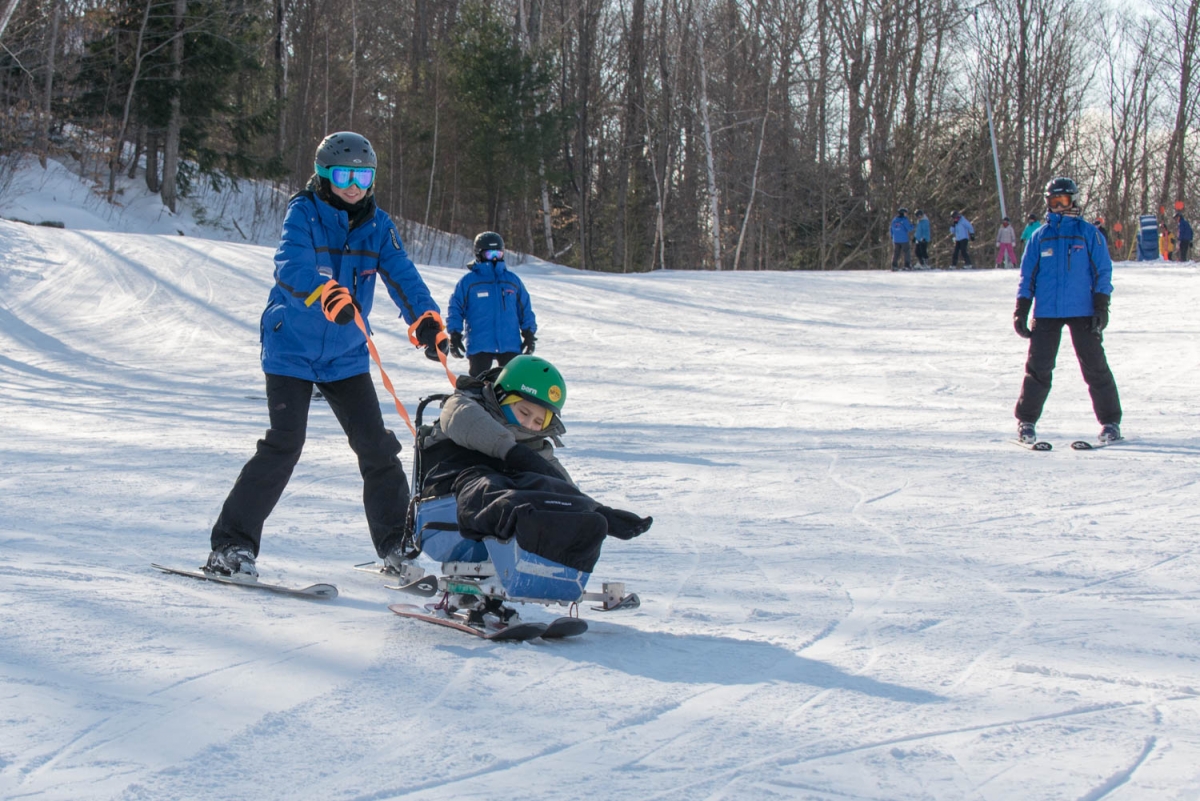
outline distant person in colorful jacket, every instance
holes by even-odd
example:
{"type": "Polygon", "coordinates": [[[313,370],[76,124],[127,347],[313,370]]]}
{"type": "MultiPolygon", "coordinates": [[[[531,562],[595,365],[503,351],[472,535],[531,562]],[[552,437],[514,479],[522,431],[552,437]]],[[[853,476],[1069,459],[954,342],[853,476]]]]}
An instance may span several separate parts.
{"type": "Polygon", "coordinates": [[[1027,219],[1027,223],[1020,237],[1023,246],[1022,257],[1024,254],[1024,250],[1028,248],[1028,243],[1034,234],[1042,224],[1037,215],[1030,214],[1027,219]]]}
{"type": "Polygon", "coordinates": [[[914,212],[917,219],[915,235],[915,253],[918,265],[922,268],[930,267],[928,250],[931,239],[931,225],[928,217],[920,208],[914,212]]]}
{"type": "Polygon", "coordinates": [[[479,234],[474,241],[475,262],[470,265],[470,272],[460,279],[449,302],[447,323],[451,353],[457,358],[468,357],[469,375],[476,377],[487,371],[494,361],[502,367],[519,354],[533,354],[535,349],[537,325],[529,294],[519,277],[507,269],[504,259],[504,241],[498,233],[488,231],[479,234]]]}
{"type": "Polygon", "coordinates": [[[951,267],[956,269],[960,253],[963,258],[965,268],[969,269],[973,268],[968,246],[969,241],[975,237],[975,230],[969,220],[960,212],[955,212],[953,216],[950,231],[955,240],[955,244],[951,262],[951,267]]]}
{"type": "Polygon", "coordinates": [[[1179,262],[1188,261],[1190,249],[1193,239],[1193,232],[1189,222],[1181,212],[1177,212],[1175,216],[1177,227],[1179,262]]]}
{"type": "Polygon", "coordinates": [[[1051,179],[1045,190],[1048,211],[1046,222],[1032,237],[1021,262],[1021,274],[1013,322],[1016,333],[1030,341],[1024,379],[1015,410],[1018,440],[1029,445],[1037,441],[1035,428],[1049,393],[1063,328],[1069,328],[1073,346],[1101,428],[1099,439],[1105,443],[1121,439],[1120,425],[1122,413],[1116,382],[1108,365],[1103,344],[1103,332],[1109,321],[1112,267],[1110,255],[1095,227],[1083,219],[1075,200],[1078,185],[1068,177],[1051,179]],[[1028,321],[1032,308],[1034,320],[1031,326],[1028,321]]]}
{"type": "Polygon", "coordinates": [[[905,270],[911,270],[911,261],[910,238],[915,228],[914,224],[907,218],[907,211],[906,207],[900,207],[890,226],[890,232],[893,244],[893,252],[891,266],[892,271],[898,270],[898,264],[899,256],[903,253],[905,270]]]}
{"type": "Polygon", "coordinates": [[[400,559],[409,499],[408,481],[398,456],[402,446],[385,426],[370,371],[367,339],[355,322],[359,316],[366,326],[379,277],[428,358],[437,361],[445,341],[439,311],[416,267],[407,255],[393,221],[375,203],[376,154],[368,140],[355,132],[329,134],[316,149],[314,174],[307,187],[290,200],[275,258],[274,282],[260,323],[261,350],[270,426],[230,490],[211,532],[211,552],[205,571],[254,578],[263,526],[285,489],[304,446],[313,388],[319,387],[355,452],[364,486],[363,499],[370,536],[379,557],[400,559]]]}
{"type": "Polygon", "coordinates": [[[996,241],[997,252],[996,257],[997,266],[1003,268],[1010,262],[1014,268],[1018,265],[1015,251],[1016,233],[1008,217],[1004,217],[1000,227],[997,232],[996,241]]]}

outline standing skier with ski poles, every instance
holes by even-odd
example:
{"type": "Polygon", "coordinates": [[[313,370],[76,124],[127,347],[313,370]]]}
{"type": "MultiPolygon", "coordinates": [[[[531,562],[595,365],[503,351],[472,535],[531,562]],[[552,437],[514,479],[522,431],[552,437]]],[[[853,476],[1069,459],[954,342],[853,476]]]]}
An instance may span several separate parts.
{"type": "Polygon", "coordinates": [[[409,499],[408,481],[398,456],[401,447],[393,432],[385,427],[370,371],[365,321],[371,310],[378,275],[428,358],[437,361],[445,342],[439,311],[419,273],[405,251],[393,221],[374,201],[377,157],[369,141],[355,132],[341,132],[328,135],[317,147],[313,175],[306,188],[290,200],[275,261],[275,280],[259,325],[270,427],[233,485],[211,533],[211,551],[205,571],[254,578],[264,522],[280,498],[302,453],[314,384],[319,387],[356,453],[364,487],[362,496],[374,549],[386,560],[401,543],[409,499]]]}
{"type": "Polygon", "coordinates": [[[1035,428],[1051,388],[1052,376],[1064,326],[1070,330],[1072,342],[1101,428],[1098,439],[1104,444],[1121,439],[1120,424],[1122,412],[1115,380],[1107,362],[1101,336],[1109,321],[1112,263],[1107,249],[1095,227],[1083,219],[1075,200],[1079,188],[1071,178],[1061,177],[1049,181],[1044,192],[1048,211],[1045,223],[1032,235],[1023,257],[1014,320],[1015,332],[1030,341],[1023,384],[1015,410],[1018,441],[1029,445],[1037,441],[1035,428]],[[1028,324],[1029,313],[1036,302],[1033,325],[1028,324]]]}

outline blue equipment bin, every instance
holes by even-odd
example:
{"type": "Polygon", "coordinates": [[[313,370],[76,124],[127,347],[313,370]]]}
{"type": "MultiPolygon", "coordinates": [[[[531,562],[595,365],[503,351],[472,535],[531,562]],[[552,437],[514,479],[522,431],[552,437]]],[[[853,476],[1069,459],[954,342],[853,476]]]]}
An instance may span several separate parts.
{"type": "Polygon", "coordinates": [[[1159,249],[1159,242],[1158,219],[1154,214],[1140,215],[1139,222],[1139,230],[1137,238],[1137,261],[1161,259],[1159,249]]]}

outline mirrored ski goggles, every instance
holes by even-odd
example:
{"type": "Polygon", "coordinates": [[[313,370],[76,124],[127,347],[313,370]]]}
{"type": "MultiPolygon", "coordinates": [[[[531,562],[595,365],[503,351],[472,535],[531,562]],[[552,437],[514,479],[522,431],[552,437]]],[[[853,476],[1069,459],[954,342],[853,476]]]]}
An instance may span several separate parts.
{"type": "Polygon", "coordinates": [[[1049,209],[1056,211],[1066,210],[1072,206],[1072,197],[1064,194],[1058,194],[1047,197],[1047,205],[1049,209]]]}
{"type": "Polygon", "coordinates": [[[368,189],[372,186],[376,170],[370,167],[354,168],[341,166],[327,167],[315,165],[317,174],[321,177],[328,179],[335,188],[346,189],[353,183],[364,190],[368,189]]]}
{"type": "Polygon", "coordinates": [[[503,250],[484,250],[482,256],[484,261],[499,261],[504,259],[505,251],[503,250]]]}

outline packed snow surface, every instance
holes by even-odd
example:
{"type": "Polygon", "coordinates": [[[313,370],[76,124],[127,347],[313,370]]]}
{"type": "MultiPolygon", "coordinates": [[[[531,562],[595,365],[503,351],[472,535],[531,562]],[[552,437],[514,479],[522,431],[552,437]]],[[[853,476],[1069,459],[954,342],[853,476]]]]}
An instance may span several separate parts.
{"type": "MultiPolygon", "coordinates": [[[[546,265],[521,269],[541,324],[539,352],[560,366],[570,385],[564,460],[583,488],[608,504],[655,516],[653,529],[632,542],[608,541],[592,582],[622,580],[643,599],[640,610],[604,614],[582,609],[592,628],[577,640],[497,645],[389,613],[386,604],[409,600],[351,565],[372,559],[355,461],[327,405],[315,400],[305,453],[266,530],[259,566],[264,578],[295,586],[331,581],[342,593],[335,601],[306,601],[161,574],[149,563],[200,566],[220,504],[266,425],[257,325],[272,278],[272,249],[169,235],[47,229],[0,221],[0,786],[2,799],[1067,799],[1200,797],[1200,492],[1200,317],[1198,266],[1118,264],[1108,351],[1125,404],[1127,444],[1082,454],[1067,445],[1099,430],[1067,342],[1040,432],[1056,450],[1035,454],[1010,442],[1026,344],[1011,332],[1015,272],[592,275],[546,265]]],[[[410,346],[382,291],[372,320],[388,371],[407,404],[449,387],[444,373],[410,346]]],[[[422,268],[435,297],[445,303],[461,271],[422,268]]],[[[383,412],[399,432],[404,427],[381,389],[383,412]]],[[[526,619],[550,619],[554,611],[526,605],[526,619]]]]}

